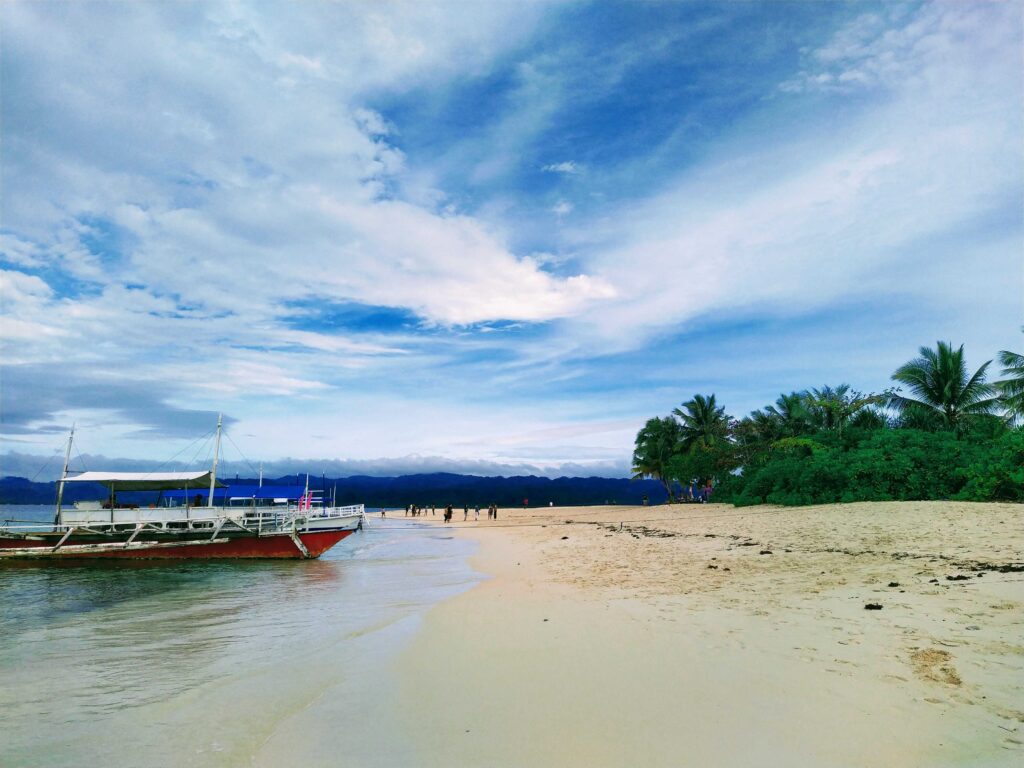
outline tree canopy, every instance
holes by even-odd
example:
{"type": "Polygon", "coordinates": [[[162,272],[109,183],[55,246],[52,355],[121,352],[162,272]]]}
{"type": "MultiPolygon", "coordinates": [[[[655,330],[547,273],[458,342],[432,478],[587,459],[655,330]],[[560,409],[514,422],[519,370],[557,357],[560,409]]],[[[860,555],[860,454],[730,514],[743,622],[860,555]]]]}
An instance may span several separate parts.
{"type": "Polygon", "coordinates": [[[1002,373],[1006,378],[996,384],[1003,406],[1012,420],[1019,422],[1024,419],[1024,355],[1007,350],[1002,350],[999,354],[999,361],[1003,367],[1002,373]]]}
{"type": "Polygon", "coordinates": [[[920,347],[920,356],[900,367],[892,376],[894,380],[906,386],[912,397],[893,394],[890,400],[893,407],[901,412],[908,410],[933,411],[946,427],[961,431],[968,426],[972,418],[978,415],[991,413],[999,406],[994,387],[985,381],[986,371],[991,361],[985,363],[969,376],[962,345],[955,351],[950,343],[939,341],[935,349],[920,347]]]}
{"type": "Polygon", "coordinates": [[[638,434],[634,456],[634,476],[659,478],[671,499],[692,483],[715,483],[715,500],[744,504],[768,503],[797,504],[900,499],[1024,500],[1024,355],[1004,350],[999,354],[1004,380],[990,384],[985,377],[991,360],[970,373],[962,347],[938,341],[935,348],[921,347],[919,356],[898,367],[892,377],[900,388],[876,393],[858,391],[844,383],[779,394],[775,401],[741,419],[731,419],[713,395],[696,394],[667,416],[650,419],[638,434]]]}

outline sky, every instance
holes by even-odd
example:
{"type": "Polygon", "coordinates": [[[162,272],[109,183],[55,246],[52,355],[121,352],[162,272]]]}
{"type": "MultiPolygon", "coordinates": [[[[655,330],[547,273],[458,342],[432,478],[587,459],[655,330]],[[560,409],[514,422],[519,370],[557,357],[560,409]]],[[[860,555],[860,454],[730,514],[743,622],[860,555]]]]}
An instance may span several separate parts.
{"type": "Polygon", "coordinates": [[[77,468],[102,469],[206,460],[204,439],[223,412],[230,466],[346,474],[445,471],[626,476],[638,427],[698,393],[713,394],[737,418],[786,392],[846,382],[863,391],[882,391],[897,367],[940,339],[964,345],[972,367],[1024,345],[1024,55],[1020,2],[790,3],[449,2],[3,3],[0,63],[0,474],[24,474],[60,452],[69,426],[75,423],[77,468]]]}

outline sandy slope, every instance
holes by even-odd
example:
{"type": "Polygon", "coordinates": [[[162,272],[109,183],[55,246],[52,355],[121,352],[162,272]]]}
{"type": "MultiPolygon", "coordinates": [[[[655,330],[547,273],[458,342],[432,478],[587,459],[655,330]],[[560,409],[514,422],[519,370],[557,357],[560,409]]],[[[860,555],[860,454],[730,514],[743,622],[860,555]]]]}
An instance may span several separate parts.
{"type": "Polygon", "coordinates": [[[406,690],[396,705],[402,730],[412,735],[418,764],[492,766],[658,765],[671,766],[871,766],[1012,765],[1024,759],[1024,573],[1002,568],[1024,561],[1024,509],[1017,505],[941,503],[856,504],[794,509],[708,505],[643,508],[605,507],[502,511],[498,523],[456,523],[453,528],[482,542],[476,566],[496,577],[433,610],[413,647],[404,654],[397,670],[406,690]]]}

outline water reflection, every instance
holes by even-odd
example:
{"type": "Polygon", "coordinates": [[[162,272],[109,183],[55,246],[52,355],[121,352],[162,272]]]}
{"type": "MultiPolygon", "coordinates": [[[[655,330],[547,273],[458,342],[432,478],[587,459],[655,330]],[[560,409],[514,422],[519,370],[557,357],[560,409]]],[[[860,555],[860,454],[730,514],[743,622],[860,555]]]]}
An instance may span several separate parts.
{"type": "MultiPolygon", "coordinates": [[[[209,719],[218,739],[233,728],[246,733],[243,713],[254,709],[267,714],[297,706],[320,679],[338,686],[344,679],[344,666],[361,640],[471,583],[477,579],[465,562],[472,545],[423,532],[418,535],[382,531],[352,536],[318,561],[242,561],[167,563],[152,561],[0,567],[0,716],[11,739],[0,745],[0,764],[17,764],[58,765],[84,755],[110,764],[159,764],[133,757],[130,745],[173,751],[188,730],[209,719]],[[98,734],[117,727],[121,742],[106,743],[98,734]],[[245,706],[223,708],[223,698],[246,696],[245,706]],[[147,724],[141,733],[133,734],[139,718],[147,724]]],[[[363,655],[374,648],[358,646],[363,655]]]]}

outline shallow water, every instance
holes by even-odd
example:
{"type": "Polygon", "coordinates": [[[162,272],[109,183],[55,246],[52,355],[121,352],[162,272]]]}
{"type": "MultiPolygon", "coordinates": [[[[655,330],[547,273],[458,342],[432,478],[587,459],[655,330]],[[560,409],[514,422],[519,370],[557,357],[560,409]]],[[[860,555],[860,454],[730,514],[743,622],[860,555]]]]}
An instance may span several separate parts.
{"type": "MultiPolygon", "coordinates": [[[[373,517],[368,530],[347,539],[316,561],[137,562],[124,564],[0,566],[0,765],[35,766],[198,766],[247,765],[291,717],[325,695],[352,703],[350,717],[366,713],[367,723],[345,723],[362,731],[365,748],[371,748],[382,726],[369,721],[376,702],[391,696],[390,661],[414,633],[420,616],[434,603],[470,587],[480,578],[466,563],[475,545],[442,532],[388,519],[388,531],[373,517]]],[[[45,518],[46,508],[3,508],[0,519],[32,512],[45,518]]],[[[344,738],[333,755],[344,764],[344,738]]]]}

